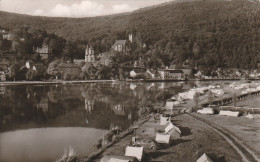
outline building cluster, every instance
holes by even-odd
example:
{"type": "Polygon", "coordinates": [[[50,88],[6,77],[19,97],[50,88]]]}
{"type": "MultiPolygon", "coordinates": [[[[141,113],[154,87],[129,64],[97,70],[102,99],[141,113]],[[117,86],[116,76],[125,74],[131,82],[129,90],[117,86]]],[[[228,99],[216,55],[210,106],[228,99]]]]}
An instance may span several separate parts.
{"type": "Polygon", "coordinates": [[[260,67],[259,65],[258,69],[252,70],[245,70],[234,68],[219,68],[215,70],[210,68],[198,68],[194,69],[187,65],[183,65],[179,68],[176,68],[176,65],[170,65],[170,66],[163,69],[154,70],[148,69],[145,68],[144,63],[142,60],[137,60],[139,61],[135,61],[133,70],[130,73],[130,78],[137,79],[144,79],[165,80],[177,80],[198,79],[208,80],[215,79],[239,79],[243,78],[254,79],[259,79],[260,77],[260,67]]]}
{"type": "Polygon", "coordinates": [[[42,47],[37,47],[35,48],[34,46],[34,51],[35,53],[40,55],[41,60],[46,60],[50,57],[48,56],[52,54],[52,50],[47,44],[43,43],[42,47]]]}

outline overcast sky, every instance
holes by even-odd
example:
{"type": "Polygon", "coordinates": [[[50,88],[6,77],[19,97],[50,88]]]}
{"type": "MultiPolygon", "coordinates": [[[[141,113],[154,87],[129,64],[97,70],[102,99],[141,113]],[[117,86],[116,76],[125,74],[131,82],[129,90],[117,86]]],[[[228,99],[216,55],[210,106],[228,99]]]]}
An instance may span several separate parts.
{"type": "Polygon", "coordinates": [[[0,10],[5,11],[25,14],[34,15],[46,16],[61,17],[89,17],[119,13],[132,11],[141,8],[162,3],[171,0],[0,0],[0,10]]]}

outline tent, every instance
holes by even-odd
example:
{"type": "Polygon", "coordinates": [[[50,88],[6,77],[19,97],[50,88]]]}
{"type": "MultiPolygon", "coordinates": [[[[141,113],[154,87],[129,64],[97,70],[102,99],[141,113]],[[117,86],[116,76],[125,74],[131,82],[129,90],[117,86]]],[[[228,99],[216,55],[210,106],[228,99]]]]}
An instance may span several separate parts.
{"type": "Polygon", "coordinates": [[[221,110],[219,114],[220,115],[227,116],[238,117],[239,113],[240,112],[228,111],[221,110]]]}
{"type": "Polygon", "coordinates": [[[137,158],[132,156],[119,156],[109,155],[105,155],[105,156],[101,158],[100,162],[138,162],[137,158]]]}
{"type": "Polygon", "coordinates": [[[180,135],[181,133],[181,132],[179,128],[174,125],[170,122],[170,123],[165,129],[165,134],[167,134],[170,130],[175,129],[180,135]]]}
{"type": "Polygon", "coordinates": [[[179,92],[178,97],[183,99],[186,100],[184,99],[188,99],[192,100],[194,95],[196,92],[195,90],[189,90],[191,91],[180,93],[179,92]]]}
{"type": "Polygon", "coordinates": [[[143,147],[134,147],[128,146],[126,147],[125,156],[131,156],[135,157],[140,161],[141,161],[143,154],[143,147]]]}
{"type": "Polygon", "coordinates": [[[211,89],[211,92],[217,95],[223,95],[224,93],[223,89],[211,89]]]}
{"type": "Polygon", "coordinates": [[[155,139],[158,143],[162,143],[169,144],[170,140],[170,135],[161,134],[157,133],[156,135],[156,139],[155,139]]]}
{"type": "Polygon", "coordinates": [[[205,153],[196,161],[199,162],[213,162],[205,153]]]}
{"type": "Polygon", "coordinates": [[[160,116],[160,125],[164,125],[168,123],[168,121],[169,123],[171,119],[169,118],[171,117],[166,117],[160,116]]]}
{"type": "Polygon", "coordinates": [[[174,105],[174,101],[167,101],[165,105],[165,109],[170,110],[172,110],[174,105]]]}
{"type": "Polygon", "coordinates": [[[197,113],[200,114],[207,114],[211,115],[214,114],[214,110],[211,108],[203,108],[202,110],[198,110],[197,113]]]}
{"type": "Polygon", "coordinates": [[[175,126],[171,123],[165,128],[165,134],[167,134],[171,136],[171,138],[175,139],[179,139],[181,136],[181,132],[179,128],[175,126]]]}
{"type": "Polygon", "coordinates": [[[254,119],[253,115],[249,114],[248,113],[245,117],[249,119],[253,119],[252,120],[254,119]]]}

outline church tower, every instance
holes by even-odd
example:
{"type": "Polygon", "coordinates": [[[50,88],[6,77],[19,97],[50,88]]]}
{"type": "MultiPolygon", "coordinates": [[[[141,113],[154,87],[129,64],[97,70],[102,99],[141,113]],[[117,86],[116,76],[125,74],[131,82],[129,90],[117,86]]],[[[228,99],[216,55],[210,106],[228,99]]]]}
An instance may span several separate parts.
{"type": "Polygon", "coordinates": [[[132,44],[133,42],[133,34],[131,34],[133,33],[129,34],[129,40],[132,44]]]}
{"type": "Polygon", "coordinates": [[[85,51],[85,60],[86,64],[88,62],[95,62],[95,57],[93,48],[91,46],[89,47],[88,45],[85,51]]]}

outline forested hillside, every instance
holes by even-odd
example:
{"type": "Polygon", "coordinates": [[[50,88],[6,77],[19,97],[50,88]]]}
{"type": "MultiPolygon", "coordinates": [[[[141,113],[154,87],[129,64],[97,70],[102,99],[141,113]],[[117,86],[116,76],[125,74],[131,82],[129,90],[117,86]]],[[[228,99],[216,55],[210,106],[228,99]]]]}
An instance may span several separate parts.
{"type": "Polygon", "coordinates": [[[68,40],[72,40],[84,44],[91,43],[101,52],[105,51],[113,44],[116,39],[127,39],[128,33],[132,32],[140,40],[146,44],[146,51],[136,49],[131,53],[137,57],[141,57],[147,61],[147,66],[152,67],[156,67],[167,66],[173,63],[180,64],[188,59],[191,66],[219,67],[256,68],[257,62],[257,58],[260,54],[260,7],[259,3],[248,1],[231,1],[206,0],[200,1],[169,3],[131,13],[99,17],[87,18],[57,18],[37,17],[0,12],[0,26],[10,29],[16,28],[20,26],[28,26],[32,31],[38,29],[45,30],[50,33],[53,33],[68,40]]]}

